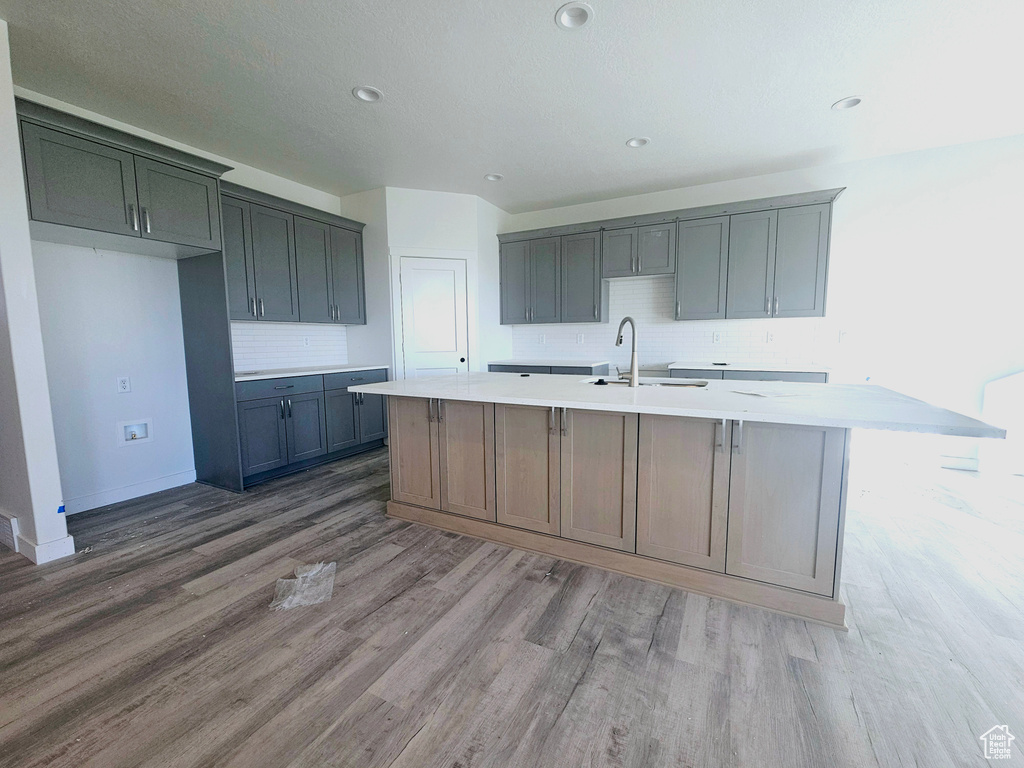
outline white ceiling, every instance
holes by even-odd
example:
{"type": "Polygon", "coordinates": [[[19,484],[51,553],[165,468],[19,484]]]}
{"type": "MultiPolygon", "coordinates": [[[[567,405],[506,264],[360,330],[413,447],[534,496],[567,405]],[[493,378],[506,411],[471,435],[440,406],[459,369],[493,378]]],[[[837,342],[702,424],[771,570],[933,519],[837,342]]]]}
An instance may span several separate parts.
{"type": "Polygon", "coordinates": [[[386,185],[477,194],[512,213],[911,150],[1024,133],[1023,0],[591,0],[596,19],[584,30],[564,32],[552,20],[561,0],[418,0],[191,0],[0,0],[0,16],[10,22],[15,83],[70,103],[338,195],[386,185]],[[351,97],[356,85],[376,85],[386,96],[371,106],[351,97]],[[831,102],[854,93],[866,96],[862,106],[844,113],[830,110],[831,102]],[[644,149],[627,149],[624,141],[639,134],[653,139],[644,149]],[[482,180],[491,171],[506,175],[499,184],[482,180]]]}

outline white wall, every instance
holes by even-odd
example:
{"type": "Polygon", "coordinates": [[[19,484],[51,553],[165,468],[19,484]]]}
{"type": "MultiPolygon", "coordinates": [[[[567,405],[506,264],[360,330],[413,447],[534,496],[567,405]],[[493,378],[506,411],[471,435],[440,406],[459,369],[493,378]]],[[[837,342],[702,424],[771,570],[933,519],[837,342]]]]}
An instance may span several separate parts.
{"type": "Polygon", "coordinates": [[[0,19],[0,195],[0,514],[19,519],[19,550],[35,562],[44,562],[74,553],[74,542],[67,534],[65,519],[57,510],[61,501],[61,487],[40,325],[17,122],[14,108],[7,23],[0,19]]]}
{"type": "Polygon", "coordinates": [[[340,325],[267,322],[231,322],[232,346],[235,370],[241,372],[307,367],[322,367],[347,364],[348,360],[347,326],[340,325]]]}
{"type": "Polygon", "coordinates": [[[498,232],[503,231],[508,213],[477,197],[478,271],[478,298],[479,316],[478,320],[479,354],[475,356],[473,370],[487,370],[487,363],[492,360],[508,359],[513,356],[514,327],[500,324],[500,285],[498,232]]]}
{"type": "Polygon", "coordinates": [[[65,506],[70,514],[184,484],[195,480],[176,261],[165,259],[38,242],[32,242],[37,285],[41,297],[40,315],[65,506]],[[118,447],[118,422],[152,419],[151,441],[118,447]],[[116,383],[121,376],[130,377],[131,393],[118,393],[116,383]]]}

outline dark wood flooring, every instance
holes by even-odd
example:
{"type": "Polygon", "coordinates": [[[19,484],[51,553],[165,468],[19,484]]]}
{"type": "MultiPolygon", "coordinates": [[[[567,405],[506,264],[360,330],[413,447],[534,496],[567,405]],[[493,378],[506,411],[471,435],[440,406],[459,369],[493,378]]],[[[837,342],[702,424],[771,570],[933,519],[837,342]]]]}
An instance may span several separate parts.
{"type": "Polygon", "coordinates": [[[1004,722],[1018,737],[1011,765],[1024,762],[1024,479],[991,484],[975,475],[890,469],[851,488],[844,570],[849,633],[383,517],[388,459],[383,450],[272,482],[239,496],[194,485],[70,518],[80,555],[38,568],[6,550],[0,552],[0,767],[230,766],[548,767],[575,766],[984,766],[979,735],[1004,722]],[[281,612],[268,610],[275,583],[298,563],[338,561],[335,597],[327,604],[281,612]]]}

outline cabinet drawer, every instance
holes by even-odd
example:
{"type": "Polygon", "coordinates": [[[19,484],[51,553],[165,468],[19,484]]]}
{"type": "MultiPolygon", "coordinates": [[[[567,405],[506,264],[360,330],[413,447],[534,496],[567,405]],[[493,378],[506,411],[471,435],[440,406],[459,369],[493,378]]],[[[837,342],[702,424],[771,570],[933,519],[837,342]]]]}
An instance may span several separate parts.
{"type": "Polygon", "coordinates": [[[387,369],[375,369],[371,370],[326,374],[324,374],[324,390],[331,390],[344,389],[351,386],[387,381],[387,369]]]}
{"type": "Polygon", "coordinates": [[[243,401],[279,396],[318,392],[323,391],[323,376],[317,375],[307,376],[278,378],[241,382],[236,383],[236,400],[243,401]]]}
{"type": "Polygon", "coordinates": [[[522,373],[545,374],[551,373],[551,368],[547,366],[515,365],[502,365],[490,364],[488,368],[490,372],[503,372],[522,373]]]}
{"type": "Polygon", "coordinates": [[[827,374],[818,372],[780,372],[758,371],[724,371],[724,379],[729,380],[783,381],[790,382],[802,382],[827,383],[827,374]]]}
{"type": "Polygon", "coordinates": [[[724,372],[720,370],[696,369],[672,369],[670,372],[670,378],[686,378],[707,379],[722,380],[724,372]]]}

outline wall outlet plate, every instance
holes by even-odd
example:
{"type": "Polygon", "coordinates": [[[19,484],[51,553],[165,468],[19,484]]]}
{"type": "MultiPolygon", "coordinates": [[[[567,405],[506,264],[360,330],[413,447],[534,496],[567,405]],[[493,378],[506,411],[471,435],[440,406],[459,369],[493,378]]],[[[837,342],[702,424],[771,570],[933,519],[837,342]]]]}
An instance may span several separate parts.
{"type": "Polygon", "coordinates": [[[303,340],[303,346],[305,347],[309,347],[309,337],[304,335],[303,340]]]}
{"type": "Polygon", "coordinates": [[[775,336],[773,331],[767,331],[766,334],[766,343],[774,343],[775,339],[775,336]]]}
{"type": "Polygon", "coordinates": [[[579,344],[583,344],[584,342],[584,334],[582,333],[578,333],[576,337],[576,343],[579,344]]]}
{"type": "Polygon", "coordinates": [[[716,344],[721,342],[721,332],[717,331],[713,332],[713,343],[717,343],[716,344]]]}
{"type": "Polygon", "coordinates": [[[538,337],[538,344],[542,345],[546,343],[546,339],[545,334],[539,334],[538,337]]]}
{"type": "Polygon", "coordinates": [[[117,393],[131,393],[131,384],[130,377],[117,377],[117,393]]]}

